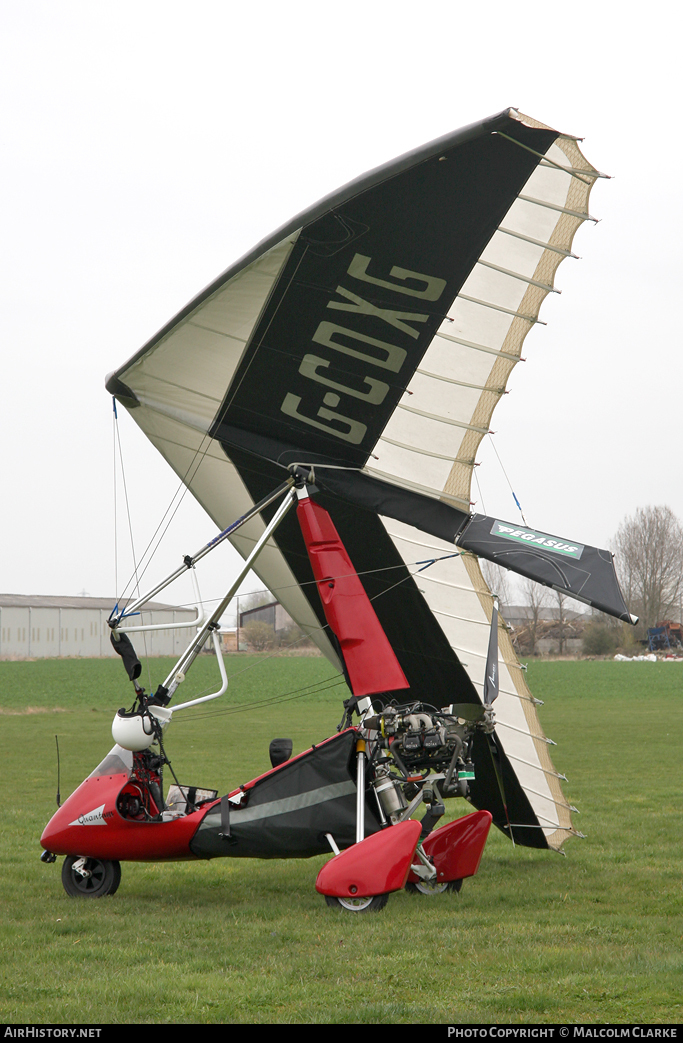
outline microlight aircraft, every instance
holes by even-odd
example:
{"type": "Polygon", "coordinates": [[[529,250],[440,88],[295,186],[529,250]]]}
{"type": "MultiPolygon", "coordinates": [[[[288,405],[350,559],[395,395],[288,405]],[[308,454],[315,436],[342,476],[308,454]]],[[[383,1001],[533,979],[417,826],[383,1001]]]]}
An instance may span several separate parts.
{"type": "Polygon", "coordinates": [[[576,139],[509,109],[441,138],[360,177],[295,218],[221,275],[107,380],[107,389],[128,412],[216,523],[220,533],[152,591],[110,614],[111,638],[136,689],[135,703],[114,718],[114,747],[50,820],[41,839],[45,862],[65,854],[62,879],[68,894],[97,897],[117,890],[121,861],[305,857],[330,853],[315,884],[330,905],[352,912],[380,909],[396,889],[432,896],[456,889],[477,871],[491,822],[516,844],[557,851],[575,831],[529,688],[478,562],[481,557],[633,624],[619,587],[610,552],[471,511],[470,486],[476,453],[543,302],[583,220],[598,171],[586,161],[576,139]],[[165,734],[174,714],[223,694],[228,684],[217,633],[220,617],[251,568],[345,678],[350,690],[338,732],[295,757],[287,739],[271,742],[271,768],[230,795],[174,783],[164,794],[165,734]],[[140,666],[129,635],[152,627],[130,625],[142,606],[226,539],[240,552],[245,564],[216,610],[197,619],[188,648],[153,695],[139,687],[140,666]],[[207,641],[215,648],[222,683],[215,693],[177,703],[178,689],[207,641]],[[447,799],[467,800],[474,810],[439,827],[447,799]]]}

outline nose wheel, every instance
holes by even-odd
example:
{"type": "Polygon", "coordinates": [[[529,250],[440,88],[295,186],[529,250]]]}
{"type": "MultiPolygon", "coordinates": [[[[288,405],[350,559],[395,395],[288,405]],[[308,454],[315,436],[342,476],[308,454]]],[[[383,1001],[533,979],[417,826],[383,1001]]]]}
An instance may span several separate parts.
{"type": "Polygon", "coordinates": [[[355,913],[362,913],[374,911],[379,911],[385,907],[388,901],[389,894],[382,894],[374,896],[341,898],[327,895],[325,897],[327,905],[335,909],[355,913]]]}
{"type": "Polygon", "coordinates": [[[463,882],[461,878],[450,882],[435,882],[421,881],[414,883],[410,882],[405,885],[406,891],[413,894],[419,894],[427,896],[433,896],[449,892],[459,892],[463,882]]]}
{"type": "Polygon", "coordinates": [[[102,860],[78,856],[67,856],[64,861],[62,869],[62,883],[67,894],[72,897],[87,897],[96,898],[114,894],[119,886],[121,878],[121,870],[119,861],[102,860]]]}

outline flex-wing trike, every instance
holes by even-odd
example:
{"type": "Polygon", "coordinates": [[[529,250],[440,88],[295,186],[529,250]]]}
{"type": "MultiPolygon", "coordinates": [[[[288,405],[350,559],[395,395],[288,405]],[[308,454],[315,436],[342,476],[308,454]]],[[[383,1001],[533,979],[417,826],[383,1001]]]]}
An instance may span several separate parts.
{"type": "Polygon", "coordinates": [[[453,704],[442,709],[409,699],[408,682],[327,511],[312,499],[301,471],[185,562],[182,568],[145,595],[111,614],[112,640],[137,691],[133,707],[117,713],[112,728],[116,745],[51,818],[41,838],[43,861],[54,862],[57,855],[65,855],[61,879],[69,896],[98,897],[115,893],[121,878],[120,861],[172,861],[215,858],[300,858],[332,853],[318,874],[315,887],[329,905],[355,913],[383,908],[391,892],[403,889],[429,896],[460,889],[463,880],[477,873],[492,819],[489,811],[475,811],[438,828],[446,798],[467,796],[474,769],[472,758],[475,733],[482,730],[494,744],[491,704],[453,704]],[[294,503],[328,626],[339,650],[352,696],[345,701],[342,722],[337,733],[293,758],[291,740],[274,739],[270,747],[271,769],[226,796],[175,782],[163,796],[163,770],[171,766],[164,751],[164,733],[174,714],[222,695],[228,686],[218,635],[218,622],[260,552],[294,503]],[[282,500],[226,596],[209,617],[195,619],[196,635],[163,684],[149,697],[137,683],[141,668],[128,634],[149,627],[120,626],[146,602],[246,522],[278,500],[282,500]],[[171,700],[206,641],[213,641],[222,681],[219,691],[171,707],[171,700]],[[427,806],[420,821],[412,817],[427,806]]]}

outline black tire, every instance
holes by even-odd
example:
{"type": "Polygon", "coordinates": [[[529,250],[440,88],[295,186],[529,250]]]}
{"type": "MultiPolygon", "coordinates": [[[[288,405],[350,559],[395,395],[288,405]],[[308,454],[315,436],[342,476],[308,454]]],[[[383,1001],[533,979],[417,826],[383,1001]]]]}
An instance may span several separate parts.
{"type": "Polygon", "coordinates": [[[453,881],[437,883],[432,883],[425,881],[420,881],[416,883],[409,882],[405,886],[406,891],[412,894],[417,894],[429,897],[435,896],[449,892],[459,892],[462,886],[463,880],[459,879],[453,881]]]}
{"type": "Polygon", "coordinates": [[[78,861],[79,856],[66,856],[62,868],[62,883],[67,894],[72,897],[84,897],[97,898],[114,894],[118,888],[121,878],[121,870],[119,861],[100,860],[87,857],[85,867],[91,875],[85,878],[73,869],[74,864],[78,861]]]}
{"type": "Polygon", "coordinates": [[[384,908],[388,901],[389,894],[380,894],[382,895],[358,897],[340,898],[333,896],[325,896],[325,900],[327,905],[339,911],[351,912],[357,914],[371,912],[377,912],[384,908]]]}

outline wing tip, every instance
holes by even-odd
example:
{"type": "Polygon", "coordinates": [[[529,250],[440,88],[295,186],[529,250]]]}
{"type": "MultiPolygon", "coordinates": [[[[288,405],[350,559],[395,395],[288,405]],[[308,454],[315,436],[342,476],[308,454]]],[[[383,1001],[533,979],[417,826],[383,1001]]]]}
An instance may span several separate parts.
{"type": "Polygon", "coordinates": [[[132,408],[140,405],[138,398],[130,388],[119,379],[116,370],[111,373],[105,378],[105,387],[107,391],[121,402],[125,407],[132,408]]]}

